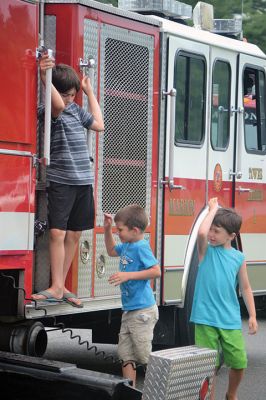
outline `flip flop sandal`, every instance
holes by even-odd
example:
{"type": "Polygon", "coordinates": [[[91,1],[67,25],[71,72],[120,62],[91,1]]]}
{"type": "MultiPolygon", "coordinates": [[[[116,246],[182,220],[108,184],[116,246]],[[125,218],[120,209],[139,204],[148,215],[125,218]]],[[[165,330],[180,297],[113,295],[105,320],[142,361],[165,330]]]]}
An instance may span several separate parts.
{"type": "Polygon", "coordinates": [[[63,296],[63,300],[67,303],[73,306],[74,307],[78,308],[82,308],[85,306],[82,303],[78,304],[70,300],[70,298],[73,298],[78,299],[78,298],[74,293],[70,292],[65,292],[63,296]]]}
{"type": "Polygon", "coordinates": [[[35,299],[33,298],[34,301],[38,301],[54,303],[62,302],[64,300],[62,299],[58,299],[53,296],[49,291],[45,290],[39,292],[34,294],[35,295],[40,295],[45,297],[42,299],[35,299]]]}

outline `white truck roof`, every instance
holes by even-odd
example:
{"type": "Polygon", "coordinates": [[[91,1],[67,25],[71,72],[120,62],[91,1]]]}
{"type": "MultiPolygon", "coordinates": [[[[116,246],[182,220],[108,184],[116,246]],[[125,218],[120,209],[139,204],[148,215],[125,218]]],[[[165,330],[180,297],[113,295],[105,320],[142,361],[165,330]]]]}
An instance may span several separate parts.
{"type": "Polygon", "coordinates": [[[242,53],[266,59],[266,55],[257,45],[247,42],[231,38],[206,31],[178,23],[159,17],[155,16],[153,18],[160,21],[160,30],[167,33],[184,38],[198,42],[206,44],[210,44],[214,46],[223,48],[231,50],[240,53],[242,53]]]}
{"type": "Polygon", "coordinates": [[[266,59],[266,54],[256,45],[250,43],[216,34],[185,25],[160,17],[152,15],[143,15],[133,12],[124,10],[113,6],[109,4],[100,3],[100,2],[92,0],[44,0],[45,3],[52,4],[77,4],[82,5],[123,17],[159,27],[160,31],[184,38],[203,43],[231,50],[240,53],[242,53],[266,59]]]}

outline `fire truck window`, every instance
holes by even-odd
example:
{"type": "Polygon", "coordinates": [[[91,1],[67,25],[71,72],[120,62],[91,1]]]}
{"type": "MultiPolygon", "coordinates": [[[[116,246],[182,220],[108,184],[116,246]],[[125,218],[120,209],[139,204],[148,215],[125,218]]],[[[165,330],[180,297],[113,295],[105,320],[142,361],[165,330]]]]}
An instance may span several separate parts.
{"type": "Polygon", "coordinates": [[[243,102],[244,106],[245,128],[245,144],[247,152],[252,153],[257,153],[266,152],[266,131],[265,116],[266,112],[265,108],[266,104],[265,97],[265,75],[263,71],[253,68],[245,68],[243,78],[244,97],[243,102]]]}
{"type": "Polygon", "coordinates": [[[205,97],[205,62],[203,58],[193,55],[178,54],[175,61],[174,86],[177,92],[176,97],[176,114],[175,119],[176,123],[175,130],[175,144],[180,145],[189,144],[198,145],[202,144],[204,133],[205,97]]]}
{"type": "Polygon", "coordinates": [[[212,92],[211,126],[211,144],[213,149],[218,150],[224,150],[227,148],[229,140],[230,106],[230,81],[231,73],[230,66],[228,63],[221,61],[216,61],[213,71],[212,92]]]}

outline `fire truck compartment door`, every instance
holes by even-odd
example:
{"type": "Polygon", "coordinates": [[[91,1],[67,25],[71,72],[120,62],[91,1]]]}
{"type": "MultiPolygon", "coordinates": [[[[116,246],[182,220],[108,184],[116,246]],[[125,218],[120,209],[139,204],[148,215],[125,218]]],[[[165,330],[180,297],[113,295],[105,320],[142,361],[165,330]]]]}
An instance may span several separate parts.
{"type": "Polygon", "coordinates": [[[12,154],[3,154],[4,150],[0,150],[0,235],[0,254],[16,254],[33,249],[33,239],[34,213],[30,211],[30,203],[33,198],[31,187],[31,182],[32,160],[30,154],[25,156],[12,154]]]}
{"type": "Polygon", "coordinates": [[[34,135],[36,135],[36,98],[37,76],[36,49],[38,47],[37,14],[37,3],[14,0],[6,0],[0,2],[1,28],[0,40],[1,58],[0,68],[1,84],[1,90],[3,94],[0,98],[0,107],[1,111],[0,126],[0,138],[1,142],[28,144],[32,142],[34,135]]]}
{"type": "Polygon", "coordinates": [[[181,303],[184,299],[185,290],[183,278],[187,248],[191,227],[196,216],[204,206],[206,193],[206,139],[205,134],[206,104],[209,75],[209,46],[201,43],[170,35],[168,39],[167,82],[165,101],[166,101],[166,136],[164,182],[164,232],[163,255],[163,271],[164,275],[163,300],[164,304],[174,304],[181,303]],[[175,111],[173,107],[173,89],[176,90],[175,111]]]}

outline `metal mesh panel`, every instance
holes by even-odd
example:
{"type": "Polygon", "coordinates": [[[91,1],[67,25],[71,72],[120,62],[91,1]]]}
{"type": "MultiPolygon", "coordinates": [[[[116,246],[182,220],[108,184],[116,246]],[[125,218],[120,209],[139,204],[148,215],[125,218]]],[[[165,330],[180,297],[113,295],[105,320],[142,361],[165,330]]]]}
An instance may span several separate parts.
{"type": "MultiPolygon", "coordinates": [[[[84,23],[84,44],[83,55],[84,61],[87,61],[90,56],[92,56],[96,62],[95,68],[93,70],[85,68],[84,73],[90,77],[93,88],[94,93],[97,98],[98,76],[97,72],[98,60],[98,23],[85,18],[84,23]]],[[[86,133],[91,136],[91,142],[92,148],[90,149],[93,160],[95,160],[96,144],[96,138],[97,134],[91,130],[86,133]]],[[[82,97],[83,105],[84,109],[88,110],[88,99],[87,95],[83,92],[83,99],[82,97]]]]}
{"type": "Polygon", "coordinates": [[[116,28],[104,27],[103,32],[104,52],[101,56],[104,66],[102,79],[104,83],[104,106],[105,132],[99,150],[99,175],[98,212],[99,218],[97,222],[102,225],[102,212],[114,214],[123,206],[133,203],[137,203],[144,207],[149,215],[150,199],[151,172],[152,132],[152,94],[153,38],[147,35],[116,28]]]}
{"type": "Polygon", "coordinates": [[[147,49],[139,46],[117,41],[109,38],[106,42],[106,60],[112,57],[112,62],[106,62],[106,69],[105,80],[106,84],[105,105],[105,109],[112,110],[111,113],[106,113],[106,118],[107,130],[104,145],[103,182],[103,194],[102,207],[104,212],[108,211],[114,213],[121,207],[131,202],[135,203],[137,202],[145,208],[146,202],[146,167],[147,159],[146,155],[147,141],[147,106],[146,108],[148,83],[147,76],[148,54],[147,49]],[[114,201],[111,202],[107,194],[111,190],[114,201]],[[128,73],[128,65],[132,63],[134,68],[128,73]],[[138,64],[138,59],[134,64],[135,54],[142,62],[138,64]],[[114,118],[116,114],[118,117],[120,113],[124,118],[114,118]],[[117,65],[120,66],[119,76],[117,73],[117,65]],[[120,59],[121,53],[124,53],[124,59],[120,59]],[[141,77],[139,80],[135,79],[141,77]]]}

